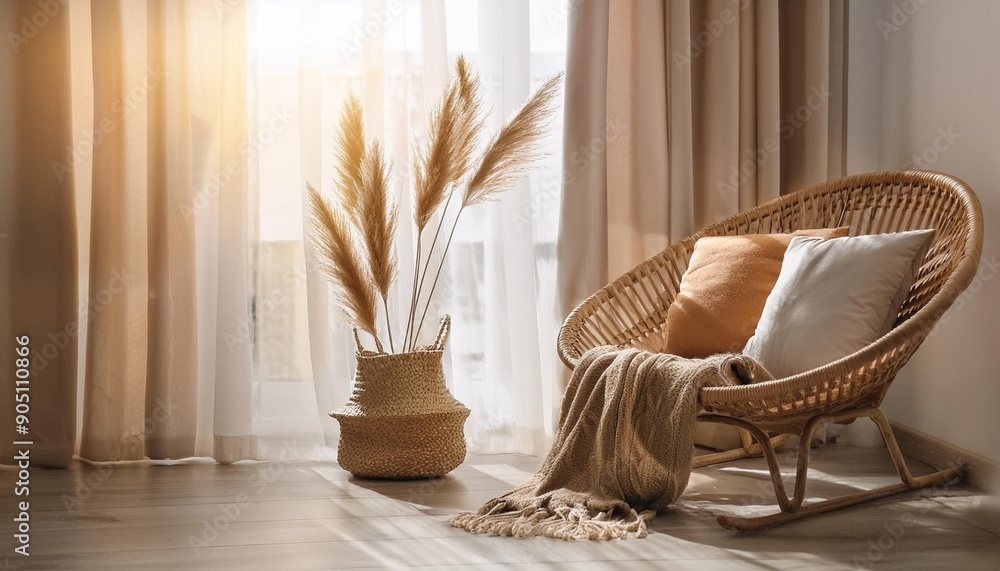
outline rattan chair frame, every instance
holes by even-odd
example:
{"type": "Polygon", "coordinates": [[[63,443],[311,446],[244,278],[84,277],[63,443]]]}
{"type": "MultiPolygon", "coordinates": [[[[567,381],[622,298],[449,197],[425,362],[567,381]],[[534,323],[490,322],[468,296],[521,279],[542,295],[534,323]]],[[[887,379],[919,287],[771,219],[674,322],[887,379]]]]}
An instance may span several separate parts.
{"type": "Polygon", "coordinates": [[[983,243],[982,208],[973,190],[961,180],[940,172],[908,170],[866,173],[829,181],[770,201],[701,230],[647,260],[595,293],[570,313],[560,330],[557,346],[561,360],[572,369],[586,350],[602,344],[648,346],[662,333],[668,308],[676,295],[697,239],[707,236],[794,232],[799,229],[848,227],[851,236],[933,228],[936,234],[892,330],[866,347],[827,365],[790,377],[751,385],[704,388],[699,395],[704,412],[698,420],[735,425],[742,429],[743,448],[699,457],[695,467],[761,454],[767,459],[781,511],[773,516],[746,518],[721,516],[718,523],[728,528],[751,532],[808,515],[954,479],[961,469],[952,467],[916,479],[910,475],[887,420],[878,408],[895,376],[946,311],[976,276],[983,243]],[[878,425],[903,483],[826,501],[804,504],[810,437],[816,428],[828,422],[848,422],[860,417],[869,417],[878,425]],[[788,435],[800,435],[796,489],[791,501],[785,493],[774,450],[788,435]]]}

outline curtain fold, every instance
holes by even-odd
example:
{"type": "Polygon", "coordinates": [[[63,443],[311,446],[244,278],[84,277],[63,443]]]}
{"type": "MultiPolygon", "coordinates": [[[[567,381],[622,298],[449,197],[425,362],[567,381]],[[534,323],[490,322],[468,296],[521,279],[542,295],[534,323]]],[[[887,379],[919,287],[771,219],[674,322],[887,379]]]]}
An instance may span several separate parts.
{"type": "MultiPolygon", "coordinates": [[[[172,458],[190,454],[195,450],[197,429],[197,322],[191,318],[197,311],[197,290],[195,266],[195,228],[178,215],[178,206],[190,204],[193,177],[190,126],[183,119],[191,110],[171,104],[184,93],[170,93],[175,86],[160,82],[150,90],[147,102],[147,165],[146,178],[148,233],[148,259],[155,262],[148,265],[148,358],[144,418],[153,418],[157,424],[144,429],[147,454],[153,458],[172,458]]],[[[162,70],[180,67],[169,62],[178,46],[168,44],[165,29],[168,5],[162,1],[149,4],[147,8],[147,68],[162,70]]]]}
{"type": "MultiPolygon", "coordinates": [[[[517,442],[516,451],[536,454],[545,451],[546,437],[541,392],[545,382],[552,380],[543,374],[534,249],[536,240],[532,226],[519,223],[518,216],[531,211],[531,193],[529,180],[521,180],[514,185],[499,203],[485,205],[486,223],[484,267],[486,343],[484,351],[485,386],[491,391],[508,399],[505,407],[490,407],[494,419],[508,417],[499,424],[508,434],[492,432],[499,427],[490,427],[473,439],[478,451],[508,451],[511,442],[517,442]]],[[[486,126],[492,131],[500,129],[504,118],[510,116],[530,95],[529,5],[527,0],[486,0],[480,2],[480,73],[485,77],[499,78],[500,88],[487,93],[483,102],[494,111],[486,126]]]]}
{"type": "MultiPolygon", "coordinates": [[[[316,252],[309,238],[309,223],[303,223],[300,238],[303,244],[306,288],[306,304],[309,310],[306,316],[309,338],[311,371],[315,381],[312,386],[323,445],[336,449],[339,433],[336,421],[326,414],[334,407],[330,403],[346,402],[350,393],[348,384],[325,381],[336,378],[346,379],[350,377],[349,356],[350,340],[344,336],[343,327],[339,332],[331,328],[331,301],[327,281],[316,270],[316,252]],[[348,349],[343,349],[346,342],[348,349]]],[[[320,49],[322,5],[319,0],[304,0],[299,3],[299,20],[303,33],[302,49],[298,53],[297,95],[300,116],[318,117],[323,115],[322,69],[323,59],[320,49]]],[[[305,121],[299,125],[299,159],[301,175],[304,180],[323,180],[322,173],[324,141],[322,123],[318,121],[305,121]]],[[[308,206],[307,196],[302,192],[300,202],[301,211],[305,212],[308,206]]]]}
{"type": "Polygon", "coordinates": [[[209,82],[216,94],[215,132],[219,134],[218,172],[231,175],[219,194],[219,224],[217,313],[214,436],[214,457],[222,463],[256,457],[258,432],[256,425],[257,386],[253,332],[257,313],[254,271],[259,260],[257,248],[259,238],[254,220],[257,215],[257,154],[251,151],[259,142],[257,123],[252,109],[255,103],[248,79],[248,15],[254,4],[242,3],[220,17],[219,28],[209,37],[220,46],[218,76],[217,83],[209,82]]]}
{"type": "Polygon", "coordinates": [[[146,13],[144,3],[93,2],[91,12],[93,63],[94,132],[103,133],[99,142],[94,138],[90,245],[89,290],[91,297],[108,299],[89,321],[84,393],[81,456],[102,460],[135,460],[144,457],[145,388],[147,369],[148,315],[147,210],[145,133],[146,112],[143,106],[124,107],[131,85],[145,85],[146,60],[144,34],[146,13]],[[107,295],[117,278],[129,284],[116,295],[107,295]]]}
{"type": "Polygon", "coordinates": [[[89,17],[93,69],[88,82],[74,85],[77,97],[89,91],[93,98],[93,128],[89,130],[91,177],[76,176],[90,191],[89,292],[99,308],[88,317],[79,454],[95,461],[171,458],[208,455],[224,463],[257,457],[256,408],[253,342],[253,265],[256,239],[251,220],[255,216],[254,167],[248,94],[247,3],[219,8],[202,2],[100,0],[74,6],[74,18],[89,17]]]}
{"type": "Polygon", "coordinates": [[[564,193],[560,222],[559,309],[563,316],[597,289],[674,242],[714,222],[779,195],[841,174],[842,139],[836,126],[842,119],[842,98],[834,98],[842,89],[843,2],[836,0],[806,3],[782,0],[670,0],[666,2],[625,1],[572,4],[568,47],[564,193]],[[569,152],[584,148],[583,159],[569,152]]]}
{"type": "MultiPolygon", "coordinates": [[[[609,66],[609,26],[610,6],[608,2],[584,2],[572,6],[568,19],[563,138],[564,158],[562,181],[562,194],[569,199],[561,201],[558,245],[557,319],[564,319],[575,306],[606,284],[609,272],[608,162],[605,156],[609,139],[622,136],[627,125],[611,123],[608,119],[607,70],[609,66]]],[[[670,104],[682,104],[672,99],[670,104]]]]}
{"type": "MultiPolygon", "coordinates": [[[[28,433],[16,435],[17,441],[30,441],[31,467],[65,467],[73,455],[76,426],[77,339],[90,305],[78,296],[75,184],[72,176],[73,154],[79,148],[72,131],[70,44],[70,13],[59,3],[44,12],[37,3],[4,0],[0,2],[0,35],[5,41],[0,53],[0,258],[0,328],[3,339],[6,371],[0,397],[0,420],[12,435],[16,425],[24,426],[28,433]],[[17,358],[27,358],[28,384],[17,385],[17,358]],[[18,422],[16,404],[29,404],[28,423],[18,422]],[[17,399],[17,386],[27,387],[28,403],[17,399]],[[27,347],[28,356],[15,352],[18,347],[27,347]]],[[[4,463],[12,463],[16,453],[27,448],[6,437],[1,445],[4,463]]]]}
{"type": "Polygon", "coordinates": [[[780,77],[782,142],[781,155],[785,165],[782,170],[781,193],[793,192],[811,184],[840,176],[844,173],[842,124],[844,113],[844,0],[829,0],[813,3],[781,0],[779,12],[780,77]]]}

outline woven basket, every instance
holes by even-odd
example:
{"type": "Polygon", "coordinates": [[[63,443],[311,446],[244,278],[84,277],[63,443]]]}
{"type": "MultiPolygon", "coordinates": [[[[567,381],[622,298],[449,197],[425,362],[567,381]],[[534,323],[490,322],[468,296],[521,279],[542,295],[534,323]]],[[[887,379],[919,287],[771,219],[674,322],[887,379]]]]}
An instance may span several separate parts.
{"type": "Polygon", "coordinates": [[[466,453],[464,425],[470,411],[450,394],[446,386],[442,365],[443,348],[450,328],[450,317],[444,316],[434,345],[419,347],[407,353],[389,354],[364,350],[355,334],[358,345],[357,369],[352,396],[345,405],[329,413],[339,421],[341,429],[338,456],[339,465],[356,476],[365,478],[410,479],[440,476],[452,470],[464,460],[466,453]]]}

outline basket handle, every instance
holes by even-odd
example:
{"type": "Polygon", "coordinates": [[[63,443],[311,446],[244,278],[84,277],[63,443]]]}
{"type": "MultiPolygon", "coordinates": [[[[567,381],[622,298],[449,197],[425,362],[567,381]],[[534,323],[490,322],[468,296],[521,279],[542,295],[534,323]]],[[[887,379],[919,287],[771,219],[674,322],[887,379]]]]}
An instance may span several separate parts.
{"type": "MultiPolygon", "coordinates": [[[[352,328],[353,332],[354,340],[355,340],[358,354],[362,354],[366,351],[363,346],[360,340],[357,327],[352,328]]],[[[373,336],[377,351],[380,354],[384,353],[384,349],[380,341],[377,336],[373,336]]]]}
{"type": "Polygon", "coordinates": [[[434,349],[439,351],[444,349],[445,342],[450,332],[451,319],[449,315],[445,314],[441,319],[438,333],[433,346],[434,349]]]}

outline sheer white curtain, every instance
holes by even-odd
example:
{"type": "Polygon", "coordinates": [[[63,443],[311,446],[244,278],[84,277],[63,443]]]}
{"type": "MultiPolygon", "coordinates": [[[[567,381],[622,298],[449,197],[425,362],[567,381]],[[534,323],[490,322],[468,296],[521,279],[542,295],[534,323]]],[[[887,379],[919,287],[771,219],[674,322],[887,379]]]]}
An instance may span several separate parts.
{"type": "MultiPolygon", "coordinates": [[[[394,162],[393,187],[401,201],[405,221],[409,222],[411,148],[414,141],[424,138],[428,111],[446,86],[457,54],[464,54],[482,75],[485,102],[493,111],[489,124],[495,129],[546,77],[564,69],[566,11],[560,0],[381,0],[301,1],[257,0],[254,10],[256,119],[259,129],[259,245],[255,340],[260,386],[257,408],[262,456],[277,456],[294,446],[296,455],[329,456],[337,446],[337,425],[325,413],[348,398],[354,366],[353,342],[322,276],[313,270],[305,232],[304,185],[308,182],[329,192],[334,175],[334,135],[344,96],[353,90],[364,102],[367,135],[381,139],[394,162]]],[[[439,315],[453,315],[453,331],[444,362],[452,393],[473,410],[466,428],[471,451],[544,453],[558,400],[556,380],[561,373],[554,346],[559,319],[554,308],[555,251],[561,182],[561,111],[547,142],[548,152],[539,170],[507,193],[501,202],[465,212],[421,336],[432,337],[439,315]]],[[[394,331],[402,331],[408,306],[416,234],[401,231],[396,243],[401,270],[389,307],[394,331]]]]}

